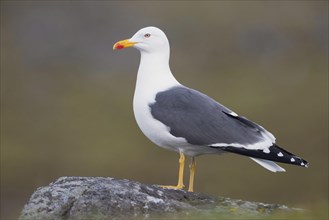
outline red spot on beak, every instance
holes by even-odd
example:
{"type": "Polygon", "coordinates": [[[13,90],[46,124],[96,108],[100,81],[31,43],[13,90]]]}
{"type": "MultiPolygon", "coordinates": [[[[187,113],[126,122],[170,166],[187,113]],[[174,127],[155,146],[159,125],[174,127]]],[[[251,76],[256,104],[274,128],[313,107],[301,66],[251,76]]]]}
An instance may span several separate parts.
{"type": "Polygon", "coordinates": [[[113,49],[116,50],[127,48],[131,47],[135,46],[133,45],[137,43],[134,42],[130,42],[129,39],[127,39],[125,40],[119,41],[114,44],[113,49]]]}
{"type": "Polygon", "coordinates": [[[115,45],[115,49],[123,49],[124,47],[124,45],[118,43],[118,44],[115,45]]]}

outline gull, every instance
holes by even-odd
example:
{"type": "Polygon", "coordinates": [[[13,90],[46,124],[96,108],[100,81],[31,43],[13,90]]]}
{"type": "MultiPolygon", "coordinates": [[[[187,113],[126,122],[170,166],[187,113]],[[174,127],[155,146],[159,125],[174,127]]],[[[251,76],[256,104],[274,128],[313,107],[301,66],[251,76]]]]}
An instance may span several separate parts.
{"type": "Polygon", "coordinates": [[[277,145],[275,137],[263,127],[238,114],[206,95],[196,90],[187,87],[179,83],[172,74],[169,64],[170,50],[169,42],[164,32],[157,27],[146,27],[138,31],[129,39],[119,41],[113,45],[113,49],[117,50],[132,47],[140,51],[140,62],[138,70],[133,102],[133,109],[135,118],[139,127],[145,136],[155,144],[163,148],[180,153],[178,182],[177,186],[162,186],[166,188],[177,189],[184,189],[183,177],[185,160],[185,156],[191,157],[189,186],[188,191],[194,192],[194,179],[196,167],[195,156],[207,154],[214,154],[233,153],[248,157],[263,167],[273,172],[282,172],[286,170],[274,162],[278,162],[307,167],[309,162],[285,150],[277,145]]]}

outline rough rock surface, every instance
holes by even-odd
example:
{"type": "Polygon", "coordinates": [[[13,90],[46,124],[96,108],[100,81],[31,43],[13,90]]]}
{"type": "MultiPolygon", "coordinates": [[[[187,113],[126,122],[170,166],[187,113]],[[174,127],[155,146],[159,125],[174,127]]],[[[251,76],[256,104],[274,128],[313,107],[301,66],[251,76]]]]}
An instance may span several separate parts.
{"type": "Polygon", "coordinates": [[[260,216],[267,215],[275,211],[296,211],[282,205],[267,204],[255,202],[251,202],[220,197],[212,197],[196,193],[190,193],[182,190],[164,189],[156,185],[147,185],[140,183],[127,180],[120,180],[112,178],[92,177],[62,177],[48,186],[38,188],[31,197],[29,201],[25,206],[21,214],[20,219],[94,219],[128,218],[153,218],[157,217],[176,218],[182,218],[192,216],[212,217],[217,216],[237,217],[242,216],[260,216]]]}

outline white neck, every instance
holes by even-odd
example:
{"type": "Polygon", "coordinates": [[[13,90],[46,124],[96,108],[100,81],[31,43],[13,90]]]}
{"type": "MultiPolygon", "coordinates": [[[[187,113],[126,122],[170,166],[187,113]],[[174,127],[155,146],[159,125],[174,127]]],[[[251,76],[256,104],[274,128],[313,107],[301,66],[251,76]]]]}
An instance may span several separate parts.
{"type": "Polygon", "coordinates": [[[160,54],[155,52],[149,53],[141,50],[141,59],[138,71],[135,93],[142,93],[146,92],[150,93],[154,93],[157,91],[162,91],[168,88],[173,86],[180,85],[171,72],[169,65],[169,49],[167,53],[163,53],[163,50],[160,54]]]}

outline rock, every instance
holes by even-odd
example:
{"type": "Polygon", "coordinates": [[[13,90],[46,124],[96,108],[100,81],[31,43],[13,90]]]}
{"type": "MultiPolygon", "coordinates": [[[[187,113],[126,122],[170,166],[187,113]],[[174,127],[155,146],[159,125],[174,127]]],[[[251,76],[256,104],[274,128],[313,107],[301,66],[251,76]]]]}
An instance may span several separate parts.
{"type": "Polygon", "coordinates": [[[238,200],[220,197],[213,197],[197,193],[192,193],[181,190],[164,189],[156,185],[148,185],[137,182],[126,180],[120,180],[112,178],[92,177],[62,177],[48,186],[38,188],[33,194],[21,213],[20,219],[44,219],[103,219],[128,217],[145,218],[166,217],[175,218],[193,216],[213,217],[216,216],[260,216],[267,215],[276,211],[297,211],[282,205],[268,204],[238,200]]]}

